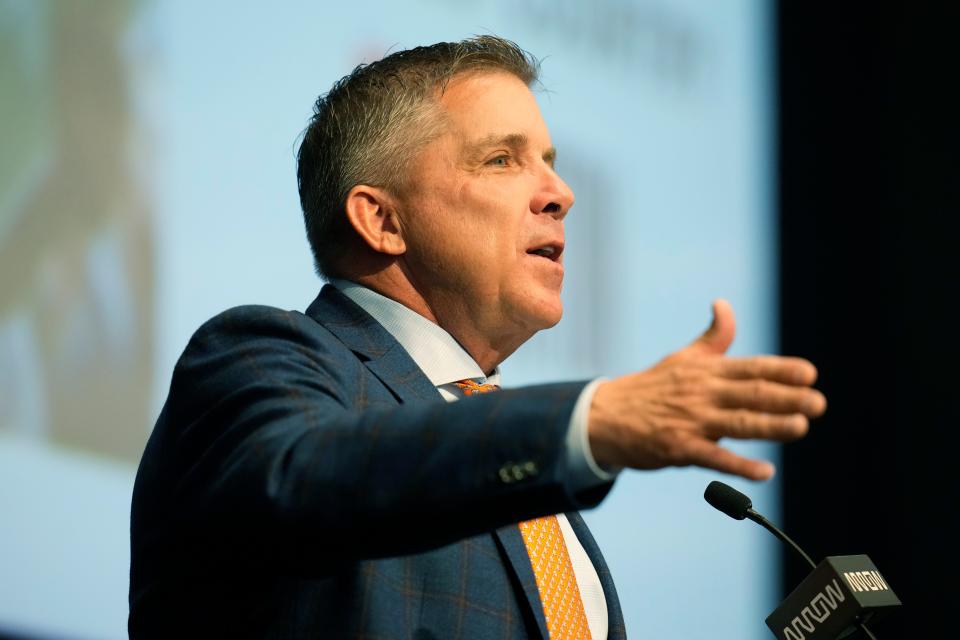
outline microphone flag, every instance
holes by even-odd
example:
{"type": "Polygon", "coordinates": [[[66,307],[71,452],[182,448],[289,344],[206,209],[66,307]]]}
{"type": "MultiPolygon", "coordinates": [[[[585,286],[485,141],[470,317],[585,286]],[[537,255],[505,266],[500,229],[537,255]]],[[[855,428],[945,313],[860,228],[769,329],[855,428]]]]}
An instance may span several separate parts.
{"type": "Polygon", "coordinates": [[[864,555],[828,556],[800,583],[766,619],[766,624],[779,640],[832,640],[845,637],[856,630],[856,625],[866,622],[878,612],[902,604],[868,556],[864,555]]]}

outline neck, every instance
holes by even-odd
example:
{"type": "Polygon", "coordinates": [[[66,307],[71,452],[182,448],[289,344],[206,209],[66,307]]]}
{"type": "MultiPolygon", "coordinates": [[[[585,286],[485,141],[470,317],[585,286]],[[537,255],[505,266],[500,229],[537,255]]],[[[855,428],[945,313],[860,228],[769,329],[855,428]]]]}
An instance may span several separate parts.
{"type": "Polygon", "coordinates": [[[529,335],[520,336],[506,331],[498,331],[485,328],[483,318],[468,306],[457,293],[439,292],[420,292],[399,269],[386,269],[377,273],[350,277],[349,279],[401,304],[441,327],[451,335],[477,363],[484,372],[488,375],[528,339],[529,335]]]}

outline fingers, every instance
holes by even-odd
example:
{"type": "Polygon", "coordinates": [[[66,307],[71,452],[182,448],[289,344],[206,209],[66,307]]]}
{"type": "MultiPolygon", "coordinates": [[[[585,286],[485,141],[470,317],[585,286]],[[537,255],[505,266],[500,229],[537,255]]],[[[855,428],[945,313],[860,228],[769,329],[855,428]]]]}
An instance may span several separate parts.
{"type": "Polygon", "coordinates": [[[751,379],[758,378],[790,385],[810,386],[817,380],[817,371],[813,364],[804,358],[777,356],[755,356],[743,358],[726,358],[718,359],[715,366],[717,374],[731,379],[751,379]]]}
{"type": "Polygon", "coordinates": [[[809,421],[805,415],[797,413],[784,415],[758,412],[742,409],[734,410],[716,410],[704,423],[704,435],[714,441],[724,437],[740,439],[760,439],[784,442],[792,441],[805,436],[809,429],[809,421]]]}
{"type": "Polygon", "coordinates": [[[690,442],[687,451],[687,464],[693,465],[743,477],[752,480],[766,480],[774,476],[775,470],[774,466],[768,462],[746,458],[707,440],[695,440],[690,442]]]}
{"type": "Polygon", "coordinates": [[[718,405],[723,408],[732,409],[747,409],[761,412],[783,414],[799,413],[811,417],[822,415],[826,408],[826,400],[822,393],[814,389],[787,385],[760,379],[752,380],[729,380],[717,382],[713,395],[718,405]]]}
{"type": "Polygon", "coordinates": [[[712,307],[713,319],[709,328],[684,350],[709,354],[721,354],[725,353],[733,341],[736,329],[734,313],[731,304],[725,300],[719,299],[714,301],[712,307]]]}

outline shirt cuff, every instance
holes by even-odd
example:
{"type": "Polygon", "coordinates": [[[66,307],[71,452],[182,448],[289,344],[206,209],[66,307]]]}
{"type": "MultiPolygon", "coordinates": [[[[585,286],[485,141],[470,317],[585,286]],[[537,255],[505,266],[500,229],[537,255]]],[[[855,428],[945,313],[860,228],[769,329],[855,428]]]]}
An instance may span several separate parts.
{"type": "Polygon", "coordinates": [[[606,468],[597,464],[590,449],[587,430],[590,406],[596,389],[606,378],[597,378],[586,385],[580,394],[572,412],[566,438],[567,455],[570,472],[567,482],[568,489],[574,494],[613,481],[618,475],[620,468],[606,468]]]}

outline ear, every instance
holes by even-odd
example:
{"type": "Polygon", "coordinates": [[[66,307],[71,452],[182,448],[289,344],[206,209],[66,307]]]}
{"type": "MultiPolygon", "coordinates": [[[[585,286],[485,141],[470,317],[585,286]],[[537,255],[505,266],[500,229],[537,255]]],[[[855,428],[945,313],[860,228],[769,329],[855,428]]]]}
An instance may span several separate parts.
{"type": "Polygon", "coordinates": [[[393,198],[382,189],[363,185],[357,185],[351,189],[346,199],[346,214],[352,226],[365,243],[375,252],[395,256],[404,254],[406,249],[395,207],[393,198]]]}

